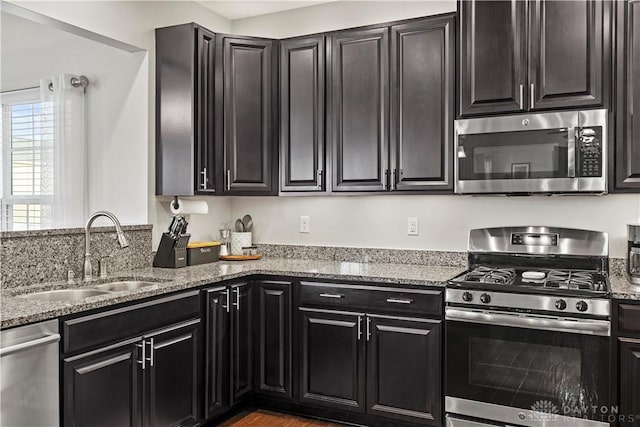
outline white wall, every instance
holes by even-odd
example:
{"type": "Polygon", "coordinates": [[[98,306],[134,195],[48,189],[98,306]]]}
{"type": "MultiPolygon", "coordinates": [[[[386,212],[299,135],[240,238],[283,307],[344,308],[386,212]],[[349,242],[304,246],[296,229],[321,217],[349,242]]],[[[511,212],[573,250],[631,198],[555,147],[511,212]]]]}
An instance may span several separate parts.
{"type": "Polygon", "coordinates": [[[237,20],[231,21],[231,29],[234,34],[241,34],[277,38],[283,38],[360,26],[398,20],[450,12],[454,12],[456,8],[455,0],[443,1],[340,1],[237,20]]]}
{"type": "MultiPolygon", "coordinates": [[[[101,167],[107,170],[117,164],[121,156],[129,171],[121,174],[108,175],[107,179],[98,184],[104,192],[112,183],[129,184],[129,195],[140,203],[139,211],[144,213],[146,220],[154,225],[154,248],[159,240],[159,236],[169,223],[171,215],[168,209],[168,204],[155,197],[155,47],[154,28],[190,22],[196,22],[215,32],[229,33],[231,29],[229,21],[197,3],[189,1],[14,1],[12,3],[56,19],[141,48],[148,52],[136,82],[122,108],[126,110],[126,116],[146,125],[145,132],[130,133],[123,123],[124,113],[117,121],[112,117],[101,124],[107,127],[113,127],[113,137],[128,145],[124,154],[119,150],[111,150],[104,154],[101,167]],[[127,164],[127,157],[135,159],[134,164],[127,164]],[[139,182],[144,182],[145,189],[138,189],[139,182]],[[137,157],[142,151],[144,158],[137,157]]],[[[227,220],[231,202],[225,198],[209,199],[210,215],[191,219],[193,239],[211,238],[217,231],[220,223],[227,220]]],[[[114,196],[105,200],[105,205],[118,207],[121,200],[114,196]]]]}
{"type": "MultiPolygon", "coordinates": [[[[144,196],[147,192],[148,184],[147,145],[143,142],[147,140],[148,82],[148,64],[146,52],[131,53],[60,30],[2,12],[1,69],[1,91],[7,91],[39,86],[40,79],[64,73],[88,76],[90,83],[85,95],[86,107],[89,211],[108,210],[116,213],[122,223],[130,224],[146,223],[148,216],[148,202],[144,196]]],[[[83,226],[86,218],[76,218],[69,226],[83,226]]]]}
{"type": "Polygon", "coordinates": [[[389,195],[382,196],[289,197],[271,198],[235,198],[232,203],[231,216],[237,218],[249,213],[254,219],[254,241],[262,243],[300,244],[465,251],[469,229],[496,226],[519,225],[543,225],[590,229],[608,232],[610,239],[610,256],[624,258],[626,249],[626,223],[637,222],[640,214],[640,195],[574,196],[480,197],[449,195],[410,196],[389,195]],[[407,236],[407,219],[411,216],[419,217],[419,236],[407,236]],[[300,215],[311,216],[311,234],[298,233],[300,215]]]}

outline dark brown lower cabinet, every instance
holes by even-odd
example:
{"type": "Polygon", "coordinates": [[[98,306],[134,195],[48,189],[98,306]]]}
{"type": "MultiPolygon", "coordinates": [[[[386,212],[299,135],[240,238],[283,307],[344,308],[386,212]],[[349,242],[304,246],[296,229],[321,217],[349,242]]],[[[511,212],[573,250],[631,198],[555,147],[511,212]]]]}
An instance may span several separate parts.
{"type": "Polygon", "coordinates": [[[640,339],[633,339],[619,338],[620,384],[620,405],[619,409],[620,419],[620,425],[638,427],[640,426],[640,339]]]}
{"type": "Polygon", "coordinates": [[[253,354],[254,347],[253,324],[253,288],[251,282],[231,286],[231,298],[232,302],[231,313],[231,343],[232,398],[231,401],[232,405],[236,403],[253,392],[253,354]]]}
{"type": "Polygon", "coordinates": [[[151,426],[185,426],[196,425],[200,417],[199,410],[199,386],[200,378],[198,366],[200,321],[198,320],[162,331],[147,338],[149,352],[146,378],[147,382],[145,404],[148,408],[146,412],[148,420],[144,425],[151,426]]]}
{"type": "Polygon", "coordinates": [[[300,308],[301,334],[300,391],[300,402],[343,410],[365,412],[365,375],[364,344],[362,332],[363,314],[300,308]]]}
{"type": "Polygon", "coordinates": [[[440,426],[442,418],[441,413],[441,321],[413,318],[395,318],[384,316],[366,315],[367,328],[367,411],[372,415],[398,420],[436,426],[440,426]]]}
{"type": "Polygon", "coordinates": [[[257,335],[256,364],[256,384],[255,389],[258,394],[276,397],[292,398],[291,377],[291,294],[290,290],[291,284],[287,282],[267,281],[257,281],[255,285],[257,296],[257,311],[258,315],[256,331],[257,335]]]}
{"type": "Polygon", "coordinates": [[[199,351],[198,338],[200,327],[200,319],[190,321],[175,325],[139,339],[134,339],[69,358],[64,359],[64,425],[69,426],[88,426],[194,426],[200,421],[199,370],[199,351]]]}
{"type": "Polygon", "coordinates": [[[230,323],[230,287],[223,286],[205,291],[206,309],[205,308],[206,324],[205,367],[206,376],[205,397],[206,418],[213,418],[223,414],[230,408],[230,396],[229,353],[230,347],[229,343],[230,323]]]}
{"type": "Polygon", "coordinates": [[[119,346],[112,346],[75,357],[65,359],[63,363],[63,376],[65,384],[64,395],[64,425],[72,427],[89,426],[101,427],[118,426],[141,426],[142,392],[142,371],[138,362],[141,356],[141,348],[134,343],[126,343],[119,346]]]}

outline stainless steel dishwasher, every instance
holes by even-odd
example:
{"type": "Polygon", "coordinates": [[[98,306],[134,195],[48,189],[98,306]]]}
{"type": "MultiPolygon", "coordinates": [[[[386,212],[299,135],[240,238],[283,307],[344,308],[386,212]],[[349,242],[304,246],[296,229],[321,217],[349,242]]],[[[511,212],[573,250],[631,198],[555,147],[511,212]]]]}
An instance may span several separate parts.
{"type": "Polygon", "coordinates": [[[22,427],[59,426],[59,345],[58,320],[53,320],[2,331],[0,337],[0,426],[22,427]]]}

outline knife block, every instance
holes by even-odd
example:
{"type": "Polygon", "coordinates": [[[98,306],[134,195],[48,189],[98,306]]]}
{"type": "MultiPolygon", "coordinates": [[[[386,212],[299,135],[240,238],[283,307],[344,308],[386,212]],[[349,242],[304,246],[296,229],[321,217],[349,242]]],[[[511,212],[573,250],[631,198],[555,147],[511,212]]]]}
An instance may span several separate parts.
{"type": "Polygon", "coordinates": [[[190,234],[183,234],[174,237],[168,233],[163,233],[159,246],[154,259],[153,266],[155,267],[168,268],[179,268],[187,266],[187,251],[186,247],[190,238],[190,234]]]}

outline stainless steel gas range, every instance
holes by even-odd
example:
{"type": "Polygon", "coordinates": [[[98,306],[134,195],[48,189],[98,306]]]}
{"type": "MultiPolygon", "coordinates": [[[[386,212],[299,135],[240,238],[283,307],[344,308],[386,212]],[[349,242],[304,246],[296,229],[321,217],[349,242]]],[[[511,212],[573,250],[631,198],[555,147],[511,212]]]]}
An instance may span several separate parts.
{"type": "Polygon", "coordinates": [[[471,230],[469,240],[469,270],[449,281],[446,293],[446,340],[445,407],[448,427],[495,426],[608,426],[607,418],[610,414],[609,383],[610,356],[609,347],[611,306],[609,301],[608,262],[608,235],[600,232],[550,227],[504,227],[471,230]]]}

